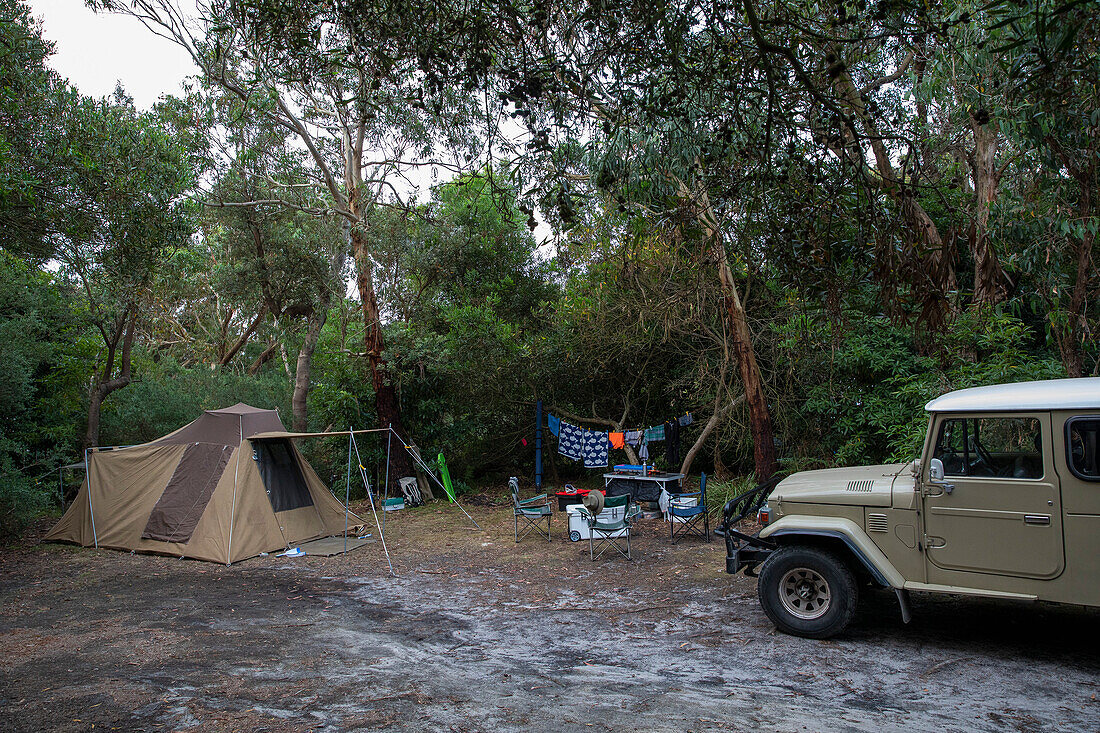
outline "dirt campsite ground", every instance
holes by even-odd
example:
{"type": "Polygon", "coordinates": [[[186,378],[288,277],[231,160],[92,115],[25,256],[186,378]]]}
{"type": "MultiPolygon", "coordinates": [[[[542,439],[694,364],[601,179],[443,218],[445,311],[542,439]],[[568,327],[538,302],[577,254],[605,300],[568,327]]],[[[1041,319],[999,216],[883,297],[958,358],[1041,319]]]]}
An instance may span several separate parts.
{"type": "Polygon", "coordinates": [[[388,514],[386,537],[397,577],[390,577],[380,543],[370,544],[345,557],[255,558],[233,566],[36,543],[34,536],[0,556],[0,704],[4,731],[177,730],[200,731],[333,731],[374,729],[468,731],[934,730],[1100,730],[1100,614],[1083,609],[924,597],[914,599],[915,622],[905,627],[889,594],[870,594],[849,634],[828,642],[801,640],[774,631],[757,606],[754,580],[724,575],[722,542],[685,541],[672,547],[660,520],[643,521],[633,543],[634,562],[610,557],[590,563],[586,543],[568,543],[558,513],[551,544],[529,538],[516,546],[503,493],[471,498],[469,509],[483,529],[475,531],[458,509],[436,506],[388,514]]]}

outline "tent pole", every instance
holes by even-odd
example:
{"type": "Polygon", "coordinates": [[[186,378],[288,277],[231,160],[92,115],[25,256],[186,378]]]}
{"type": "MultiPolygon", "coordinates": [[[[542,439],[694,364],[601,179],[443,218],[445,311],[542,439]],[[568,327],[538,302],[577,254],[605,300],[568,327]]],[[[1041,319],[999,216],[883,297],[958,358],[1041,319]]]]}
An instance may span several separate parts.
{"type": "Polygon", "coordinates": [[[536,403],[535,444],[535,484],[536,492],[541,491],[543,476],[542,453],[542,424],[543,420],[542,413],[542,400],[538,399],[536,403]]]}
{"type": "Polygon", "coordinates": [[[392,433],[387,430],[387,442],[386,465],[383,508],[382,523],[383,530],[384,530],[386,518],[386,503],[388,500],[389,474],[390,468],[390,458],[392,437],[392,433]]]}
{"type": "Polygon", "coordinates": [[[89,462],[88,455],[91,448],[86,448],[84,454],[84,460],[86,475],[86,480],[88,488],[89,515],[90,515],[93,532],[94,547],[98,550],[98,540],[95,525],[93,504],[92,501],[92,486],[89,468],[89,462]]]}
{"type": "Polygon", "coordinates": [[[232,562],[232,545],[233,531],[235,512],[235,504],[237,491],[240,456],[243,442],[243,416],[239,416],[239,434],[240,438],[238,443],[234,474],[234,485],[232,498],[227,559],[226,565],[229,566],[232,562]]]}
{"type": "Polygon", "coordinates": [[[347,554],[347,540],[348,518],[350,495],[351,456],[352,452],[351,434],[350,432],[351,428],[349,426],[349,439],[348,458],[347,475],[345,497],[345,517],[344,540],[344,553],[347,554]]]}
{"type": "Polygon", "coordinates": [[[369,482],[366,476],[365,471],[355,438],[352,432],[351,437],[352,444],[354,448],[360,473],[368,494],[368,500],[370,503],[380,537],[388,563],[391,576],[396,577],[382,531],[379,522],[376,510],[374,506],[372,493],[369,482]]]}
{"type": "MultiPolygon", "coordinates": [[[[409,454],[424,470],[426,474],[430,477],[438,484],[445,494],[449,495],[445,487],[426,464],[411,448],[391,427],[390,431],[400,439],[403,446],[409,454]]],[[[476,528],[481,529],[477,522],[473,518],[462,506],[455,496],[454,502],[473,524],[476,528]]]]}

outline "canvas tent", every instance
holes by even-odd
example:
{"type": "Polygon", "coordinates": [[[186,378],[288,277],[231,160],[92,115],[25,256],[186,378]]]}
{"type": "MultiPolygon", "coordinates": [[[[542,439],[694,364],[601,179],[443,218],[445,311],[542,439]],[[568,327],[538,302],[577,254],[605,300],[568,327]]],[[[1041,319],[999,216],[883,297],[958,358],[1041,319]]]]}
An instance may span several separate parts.
{"type": "Polygon", "coordinates": [[[352,528],[363,523],[332,495],[293,443],[275,411],[258,409],[241,403],[225,409],[207,411],[196,420],[166,436],[146,444],[118,449],[91,450],[87,455],[87,475],[71,507],[44,539],[82,545],[152,552],[229,563],[345,531],[345,520],[352,528]]]}

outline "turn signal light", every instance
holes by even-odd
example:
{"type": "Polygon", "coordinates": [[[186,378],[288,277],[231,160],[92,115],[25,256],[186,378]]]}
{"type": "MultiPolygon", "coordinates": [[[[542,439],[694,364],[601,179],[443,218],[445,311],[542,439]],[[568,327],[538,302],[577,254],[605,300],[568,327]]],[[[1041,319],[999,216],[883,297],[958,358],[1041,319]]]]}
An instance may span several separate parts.
{"type": "Polygon", "coordinates": [[[760,525],[765,526],[769,525],[770,515],[770,508],[766,504],[758,510],[757,521],[760,525]]]}

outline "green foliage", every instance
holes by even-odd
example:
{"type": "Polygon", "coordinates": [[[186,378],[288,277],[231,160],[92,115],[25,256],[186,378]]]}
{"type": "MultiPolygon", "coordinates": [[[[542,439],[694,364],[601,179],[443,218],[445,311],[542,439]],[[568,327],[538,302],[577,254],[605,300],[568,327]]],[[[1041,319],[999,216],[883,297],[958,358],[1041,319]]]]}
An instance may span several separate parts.
{"type": "Polygon", "coordinates": [[[922,409],[928,401],[948,391],[981,385],[1063,377],[1065,373],[1057,359],[1036,345],[1035,334],[1018,319],[1001,311],[975,309],[962,314],[947,334],[914,337],[911,331],[882,317],[847,310],[843,322],[822,322],[813,327],[813,333],[789,343],[795,349],[804,350],[810,339],[819,338],[833,346],[829,351],[818,349],[811,358],[801,360],[798,367],[821,380],[800,380],[808,389],[800,412],[804,423],[801,430],[794,426],[791,438],[803,444],[803,454],[816,455],[830,465],[908,461],[919,456],[928,416],[922,409]]]}
{"type": "Polygon", "coordinates": [[[195,419],[203,410],[224,408],[240,402],[261,408],[278,410],[285,423],[289,414],[289,397],[284,376],[273,372],[255,376],[237,374],[227,370],[212,370],[207,365],[185,368],[169,356],[155,362],[145,354],[135,355],[135,379],[127,388],[116,393],[104,408],[102,445],[129,445],[143,443],[166,434],[195,419]]]}
{"type": "Polygon", "coordinates": [[[78,315],[69,304],[74,294],[55,278],[0,249],[0,340],[5,346],[5,367],[0,372],[0,539],[18,531],[56,497],[56,467],[76,456],[78,425],[73,419],[80,413],[85,373],[81,365],[90,355],[78,315]]]}

